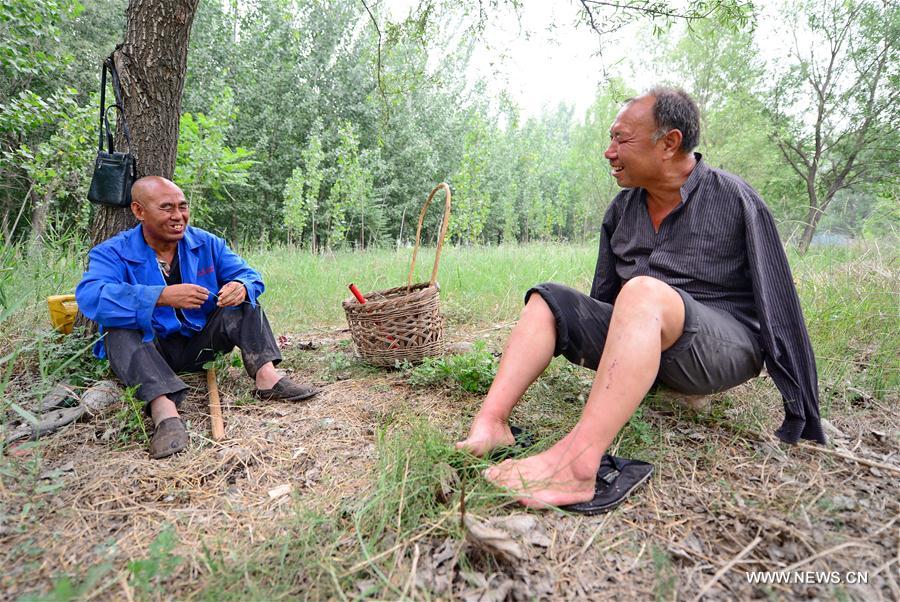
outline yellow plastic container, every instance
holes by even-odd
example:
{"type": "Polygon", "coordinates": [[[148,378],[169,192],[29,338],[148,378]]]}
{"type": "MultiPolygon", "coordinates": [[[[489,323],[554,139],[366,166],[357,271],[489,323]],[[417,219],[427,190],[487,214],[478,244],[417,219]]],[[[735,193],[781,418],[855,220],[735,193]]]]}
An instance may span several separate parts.
{"type": "Polygon", "coordinates": [[[65,334],[71,334],[75,318],[78,308],[74,294],[68,294],[62,295],[49,296],[47,299],[51,322],[54,328],[58,331],[65,334]]]}

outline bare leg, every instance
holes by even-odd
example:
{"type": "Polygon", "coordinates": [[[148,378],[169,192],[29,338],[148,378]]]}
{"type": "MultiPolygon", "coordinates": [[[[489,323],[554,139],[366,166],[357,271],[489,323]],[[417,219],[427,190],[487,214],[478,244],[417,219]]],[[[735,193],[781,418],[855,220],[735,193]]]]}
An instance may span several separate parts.
{"type": "Polygon", "coordinates": [[[684,322],[684,306],[680,295],[665,283],[649,277],[631,279],[623,288],[616,301],[604,350],[585,408],[578,423],[562,440],[543,453],[520,460],[509,460],[488,470],[485,474],[489,480],[518,494],[520,503],[536,507],[571,504],[593,499],[597,471],[603,454],[637,407],[653,383],[658,372],[661,352],[671,346],[682,335],[684,322]]]}
{"type": "Polygon", "coordinates": [[[510,335],[495,378],[479,412],[474,419],[468,437],[455,445],[480,456],[501,445],[512,445],[514,439],[507,422],[511,410],[534,381],[548,366],[552,358],[556,340],[556,328],[555,319],[549,307],[539,294],[533,294],[523,310],[520,319],[510,335]]]}
{"type": "Polygon", "coordinates": [[[283,376],[275,368],[273,362],[268,362],[257,370],[255,377],[255,381],[257,389],[271,389],[283,376]]]}
{"type": "Polygon", "coordinates": [[[165,419],[179,416],[175,403],[165,395],[161,395],[150,402],[150,412],[154,425],[157,425],[165,419]]]}

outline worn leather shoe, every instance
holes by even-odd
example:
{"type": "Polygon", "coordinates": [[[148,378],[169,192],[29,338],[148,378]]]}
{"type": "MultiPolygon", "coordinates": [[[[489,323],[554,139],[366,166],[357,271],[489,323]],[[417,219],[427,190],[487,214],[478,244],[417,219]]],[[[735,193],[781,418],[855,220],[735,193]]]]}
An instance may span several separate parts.
{"type": "Polygon", "coordinates": [[[172,417],[164,420],[157,424],[150,442],[149,450],[151,459],[161,459],[175,454],[183,450],[189,441],[189,437],[182,419],[178,417],[172,417]]]}
{"type": "Polygon", "coordinates": [[[280,379],[271,389],[255,389],[254,394],[257,398],[265,400],[300,401],[311,397],[317,394],[320,390],[312,386],[295,383],[286,376],[280,379]]]}

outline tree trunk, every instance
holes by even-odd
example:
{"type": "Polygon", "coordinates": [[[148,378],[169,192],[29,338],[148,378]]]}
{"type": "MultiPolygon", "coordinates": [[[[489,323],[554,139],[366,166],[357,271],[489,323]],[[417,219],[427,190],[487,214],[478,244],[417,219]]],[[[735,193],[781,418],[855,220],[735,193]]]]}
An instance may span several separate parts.
{"type": "MultiPolygon", "coordinates": [[[[188,46],[190,31],[199,0],[130,0],[126,12],[125,42],[114,51],[114,61],[120,77],[123,96],[122,101],[133,144],[132,153],[136,156],[138,177],[149,175],[158,175],[171,179],[174,172],[177,150],[181,100],[185,77],[188,46]]],[[[136,222],[129,208],[113,208],[98,206],[92,226],[92,245],[96,245],[124,230],[134,226],[136,222]]],[[[116,129],[116,141],[120,148],[125,148],[124,134],[120,127],[116,129]]],[[[77,325],[87,325],[87,321],[79,313],[77,325]]]]}
{"type": "MultiPolygon", "coordinates": [[[[125,114],[130,130],[136,158],[138,176],[158,175],[171,179],[174,172],[177,150],[181,100],[185,77],[188,44],[191,26],[199,0],[131,0],[126,11],[126,27],[125,42],[114,51],[114,59],[121,81],[125,114]]],[[[93,245],[99,243],[136,223],[130,209],[117,209],[100,207],[95,218],[93,245]]],[[[122,131],[117,128],[116,135],[117,143],[124,148],[125,143],[122,131]]]]}
{"type": "Polygon", "coordinates": [[[32,205],[31,228],[30,239],[28,247],[28,256],[36,256],[42,247],[51,200],[48,198],[41,198],[36,195],[32,189],[30,194],[32,198],[32,205]]]}
{"type": "Polygon", "coordinates": [[[810,207],[806,219],[805,226],[798,245],[798,252],[802,255],[806,253],[809,247],[817,228],[818,223],[825,212],[815,207],[810,207]]]}

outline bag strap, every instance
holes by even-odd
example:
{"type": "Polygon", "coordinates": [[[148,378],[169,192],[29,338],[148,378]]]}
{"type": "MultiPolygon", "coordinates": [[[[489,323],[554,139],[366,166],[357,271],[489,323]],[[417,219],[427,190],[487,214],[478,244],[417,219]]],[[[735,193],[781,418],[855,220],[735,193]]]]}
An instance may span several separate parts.
{"type": "Polygon", "coordinates": [[[98,147],[98,152],[102,152],[104,149],[103,145],[104,131],[104,124],[106,124],[106,132],[110,147],[112,147],[112,137],[109,131],[108,122],[106,119],[105,103],[106,83],[106,62],[104,61],[101,65],[100,110],[99,138],[98,147]]]}
{"type": "Polygon", "coordinates": [[[111,54],[102,64],[100,107],[100,130],[98,146],[98,151],[103,152],[103,141],[105,132],[109,154],[115,152],[114,140],[108,117],[109,109],[117,109],[116,124],[122,126],[125,139],[128,145],[129,152],[133,155],[131,137],[123,107],[120,80],[111,54]],[[107,107],[105,103],[107,76],[107,71],[109,72],[113,86],[115,102],[107,107]]]}
{"type": "Polygon", "coordinates": [[[105,60],[110,73],[113,85],[113,89],[116,101],[115,106],[118,112],[117,119],[117,125],[121,121],[125,138],[128,145],[129,152],[133,155],[135,154],[132,149],[132,144],[123,104],[121,86],[119,77],[112,54],[105,60]]]}

